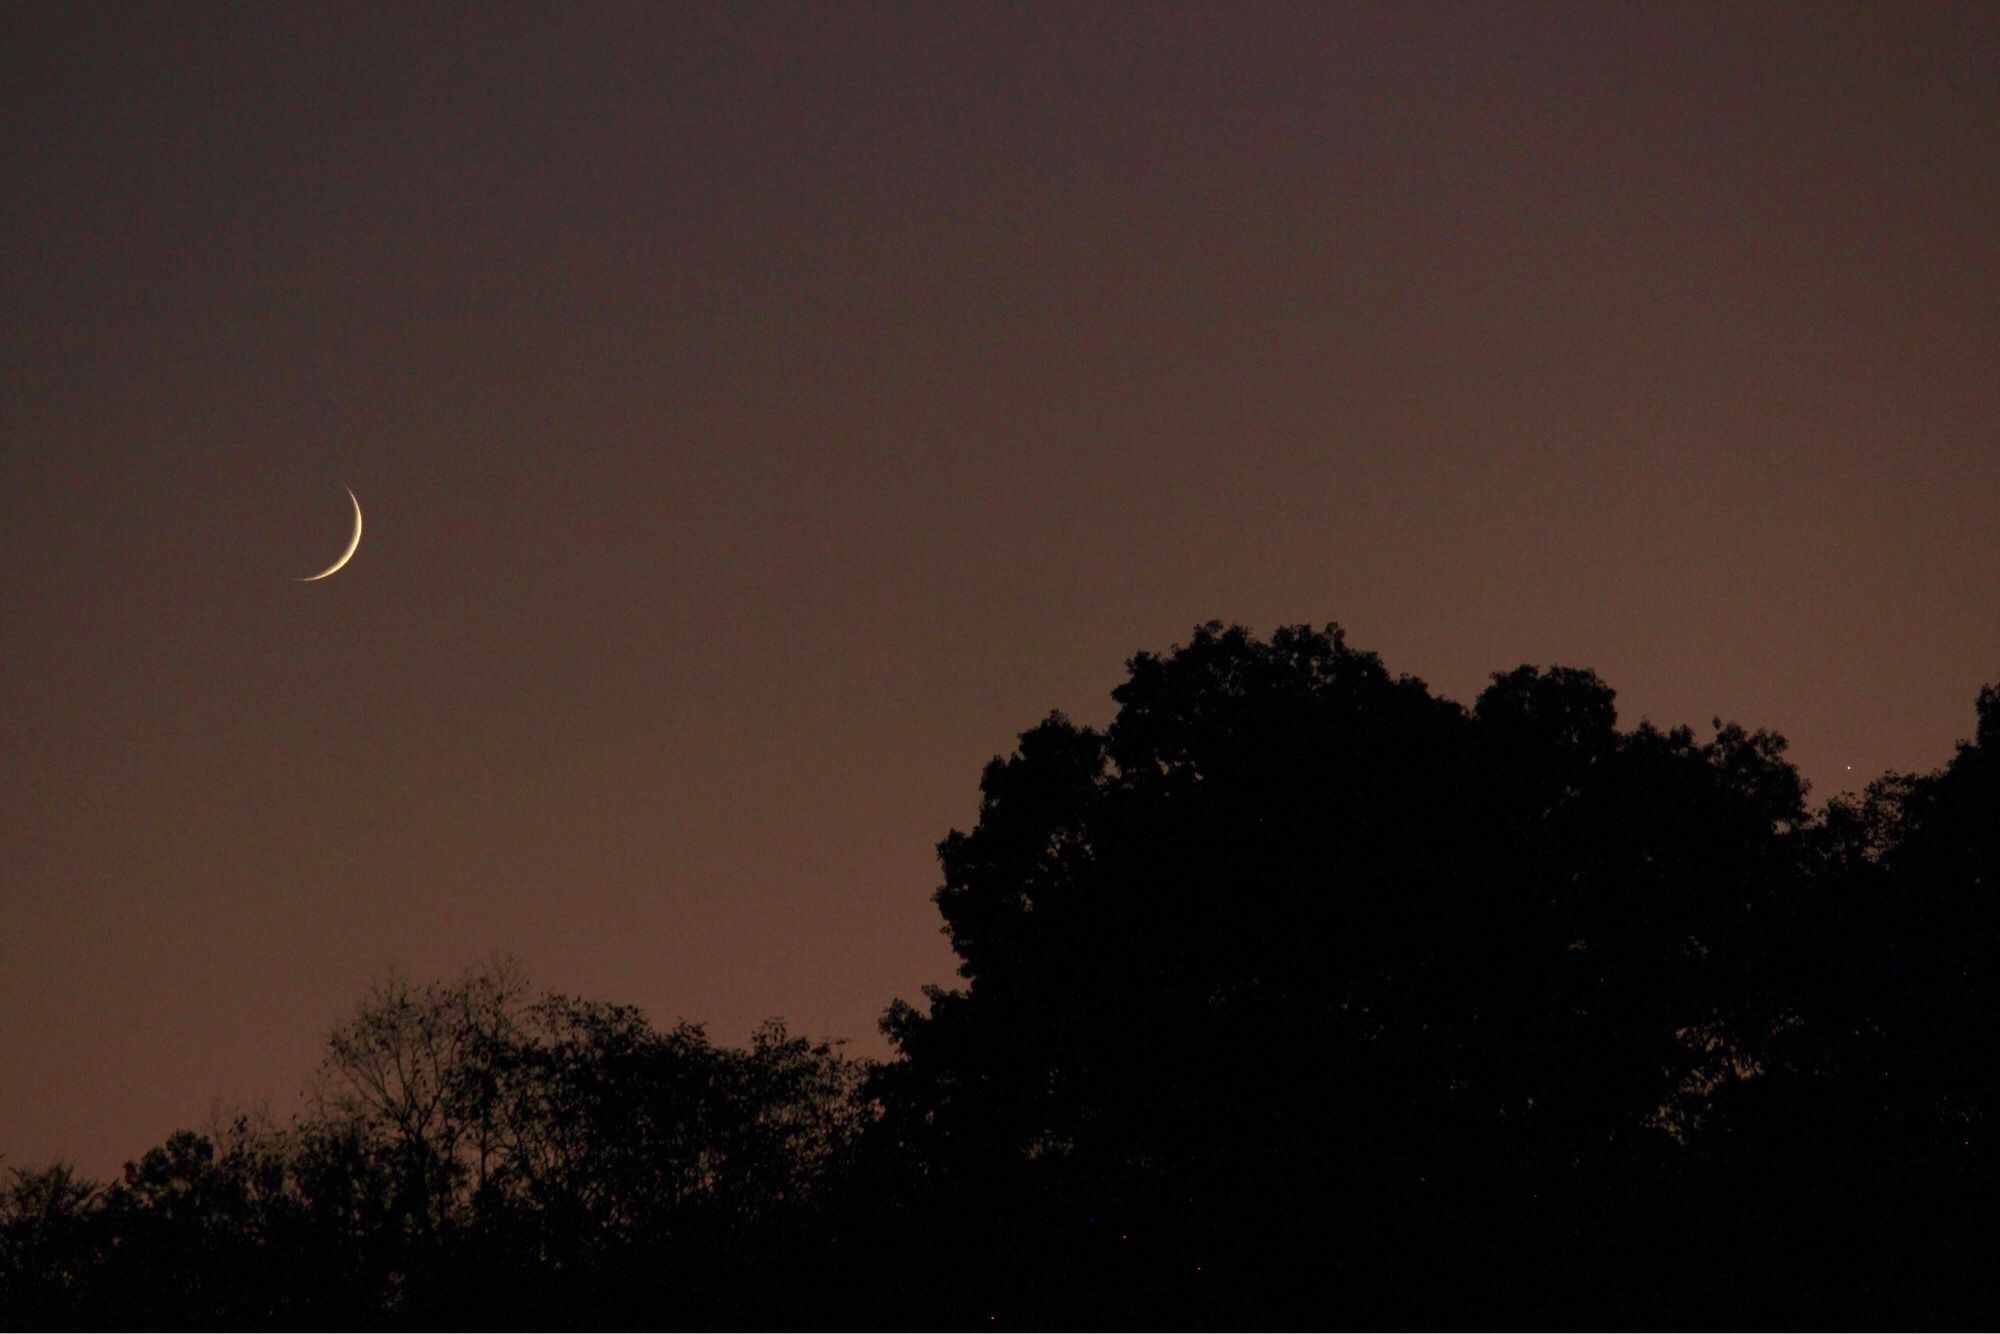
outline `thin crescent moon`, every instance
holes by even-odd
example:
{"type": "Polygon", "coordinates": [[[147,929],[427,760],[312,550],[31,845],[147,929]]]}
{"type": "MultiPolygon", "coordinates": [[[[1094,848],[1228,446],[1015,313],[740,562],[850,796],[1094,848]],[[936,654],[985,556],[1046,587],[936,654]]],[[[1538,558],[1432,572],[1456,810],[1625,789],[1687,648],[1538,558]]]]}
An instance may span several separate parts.
{"type": "Polygon", "coordinates": [[[357,499],[350,488],[342,488],[348,490],[354,509],[354,529],[349,543],[346,549],[332,565],[320,573],[313,576],[298,578],[298,582],[311,582],[326,578],[337,572],[347,564],[358,548],[362,533],[362,513],[357,499]]]}

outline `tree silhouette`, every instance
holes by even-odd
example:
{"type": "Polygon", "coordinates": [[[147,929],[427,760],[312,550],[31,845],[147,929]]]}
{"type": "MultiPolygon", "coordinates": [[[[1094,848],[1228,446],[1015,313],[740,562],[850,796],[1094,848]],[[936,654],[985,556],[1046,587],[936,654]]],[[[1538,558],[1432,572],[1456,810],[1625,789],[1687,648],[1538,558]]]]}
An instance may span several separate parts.
{"type": "Polygon", "coordinates": [[[552,995],[531,1001],[518,967],[505,964],[419,987],[393,975],[376,985],[330,1037],[311,1112],[283,1128],[240,1120],[210,1136],[181,1131],[128,1166],[122,1181],[98,1191],[61,1169],[17,1174],[0,1216],[5,1323],[101,1325],[448,1324],[646,1322],[639,1312],[676,1311],[675,1323],[711,1323],[727,1310],[787,1311],[797,1304],[763,1274],[773,1255],[802,1252],[800,1220],[813,1215],[865,1117],[860,1068],[831,1047],[792,1037],[775,1021],[758,1029],[748,1050],[718,1048],[693,1024],[658,1032],[634,1009],[552,995]]]}
{"type": "Polygon", "coordinates": [[[1990,1324],[2000,1012],[2000,687],[1979,693],[1975,735],[1936,773],[1890,776],[1812,813],[1780,737],[1734,725],[1620,728],[1613,691],[1588,670],[1527,666],[1499,674],[1467,709],[1349,646],[1338,628],[1283,627],[1266,640],[1217,622],[1166,654],[1134,657],[1103,731],[1051,714],[984,770],[977,824],[942,841],[937,899],[962,980],[884,1015],[897,1058],[869,1067],[769,1023],[743,1049],[714,1045],[695,1024],[656,1029],[634,1008],[530,991],[508,963],[421,985],[386,977],[331,1034],[308,1113],[282,1126],[248,1119],[167,1139],[101,1188],[60,1167],[11,1173],[0,1198],[0,1326],[1106,1326],[1990,1324]]]}
{"type": "Polygon", "coordinates": [[[100,1259],[91,1211],[101,1193],[63,1164],[40,1170],[8,1169],[9,1179],[0,1194],[0,1316],[10,1328],[65,1324],[78,1307],[82,1290],[91,1282],[100,1259]]]}
{"type": "MultiPolygon", "coordinates": [[[[1052,715],[986,771],[978,826],[941,844],[945,881],[936,896],[969,985],[890,1012],[885,1024],[904,1059],[884,1077],[892,1127],[953,1191],[1012,1201],[1021,1234],[1067,1237],[1097,1228],[1110,1255],[1139,1246],[1163,1311],[1186,1311],[1195,1291],[1227,1292],[1225,1309],[1286,1324],[1331,1299],[1414,1313],[1413,1281],[1441,1254],[1472,1260],[1488,1238],[1560,1197],[1572,1221],[1599,1207],[1594,1183],[1643,1173],[1700,1120],[1719,1085],[1755,1068],[1754,1044],[1779,1018],[1736,947],[1746,921],[1803,875],[1803,790],[1776,737],[1722,726],[1704,743],[1686,729],[1617,731],[1611,691],[1588,672],[1526,668],[1498,676],[1469,713],[1347,645],[1339,629],[1282,628],[1268,641],[1213,623],[1167,657],[1137,656],[1103,735],[1052,715]]],[[[1008,1303],[1006,1277],[971,1275],[987,1305],[1008,1303]]],[[[1478,1281],[1511,1282],[1511,1254],[1478,1281]]]]}
{"type": "Polygon", "coordinates": [[[1771,1256],[1764,1284],[1777,1308],[1799,1309],[1818,1299],[1847,1318],[1871,1310],[1883,1321],[1973,1326],[1991,1322],[1988,1270],[1995,1243],[1992,1117],[2000,1107],[2000,1067],[1991,1038],[2000,1019],[2000,906],[1994,892],[2000,876],[2000,691],[1988,686],[1977,698],[1977,730],[1945,768],[1927,775],[1885,775],[1860,796],[1832,801],[1814,830],[1815,872],[1803,893],[1764,923],[1758,954],[1791,1007],[1766,1047],[1759,1077],[1722,1091],[1717,1130],[1703,1145],[1714,1189],[1750,1227],[1792,1236],[1797,1243],[1771,1256]]]}

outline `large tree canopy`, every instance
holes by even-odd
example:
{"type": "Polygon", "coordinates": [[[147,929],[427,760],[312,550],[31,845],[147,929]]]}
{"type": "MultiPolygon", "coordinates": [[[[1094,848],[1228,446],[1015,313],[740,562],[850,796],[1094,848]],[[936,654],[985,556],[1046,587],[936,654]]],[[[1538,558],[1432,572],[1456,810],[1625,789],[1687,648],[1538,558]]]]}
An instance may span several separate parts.
{"type": "MultiPolygon", "coordinates": [[[[1546,1303],[1548,1273],[1523,1265],[1522,1237],[1540,1238],[1539,1264],[1599,1269],[1589,1282],[1667,1281],[1661,1248],[1717,1146],[1753,1118],[1744,1091],[1820,1031],[1801,1005],[1847,984],[1799,953],[1831,907],[1825,825],[1808,819],[1803,785],[1777,736],[1736,726],[1619,729],[1612,691],[1590,671],[1525,667],[1498,675],[1468,711],[1347,645],[1338,627],[1281,629],[1268,640],[1211,623],[1169,654],[1136,656],[1103,734],[1052,715],[986,768],[978,825],[944,840],[938,901],[966,983],[886,1019],[904,1061],[885,1076],[893,1125],[916,1159],[1082,1258],[1146,1244],[1175,1311],[1213,1290],[1286,1321],[1336,1299],[1391,1313],[1464,1299],[1436,1286],[1443,1255],[1462,1282],[1546,1303]]],[[[1902,839],[1862,890],[1874,911],[1909,920],[1901,874],[1932,887],[1976,875],[1951,860],[1991,846],[1995,804],[1969,794],[1989,725],[1945,774],[1897,789],[1902,839]]],[[[1927,922],[1924,938],[1992,956],[1993,936],[1967,937],[1927,922]]]]}

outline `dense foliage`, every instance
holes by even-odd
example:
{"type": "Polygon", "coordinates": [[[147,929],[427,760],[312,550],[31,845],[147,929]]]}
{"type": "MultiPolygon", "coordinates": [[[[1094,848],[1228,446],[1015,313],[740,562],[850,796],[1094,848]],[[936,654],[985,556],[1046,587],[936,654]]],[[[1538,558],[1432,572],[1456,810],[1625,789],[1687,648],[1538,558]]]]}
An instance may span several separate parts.
{"type": "Polygon", "coordinates": [[[1984,1323],[1995,1242],[2000,830],[2000,689],[1980,692],[1975,734],[1938,773],[1893,776],[1813,812],[1779,737],[1736,727],[1619,730],[1611,689],[1585,670],[1518,668],[1464,709],[1323,630],[1284,628],[1267,640],[1212,624],[1167,655],[1135,657],[1104,732],[1051,715],[985,771],[978,825],[943,841],[938,899],[964,980],[884,1017],[897,1057],[872,1069],[769,1028],[745,1051],[716,1048],[694,1027],[657,1032],[632,1010],[554,997],[532,1002],[507,969],[420,989],[392,980],[331,1037],[312,1112],[289,1125],[177,1135],[102,1188],[60,1169],[16,1173],[0,1212],[0,1318],[11,1324],[1215,1325],[1984,1323]]]}

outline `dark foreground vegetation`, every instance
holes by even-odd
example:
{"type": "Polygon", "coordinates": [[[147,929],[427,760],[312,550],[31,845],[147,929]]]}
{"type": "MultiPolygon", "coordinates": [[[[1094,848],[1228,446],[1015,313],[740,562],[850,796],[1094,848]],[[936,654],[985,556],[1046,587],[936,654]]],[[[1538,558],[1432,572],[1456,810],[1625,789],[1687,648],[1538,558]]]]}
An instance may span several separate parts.
{"type": "Polygon", "coordinates": [[[943,842],[941,907],[965,982],[884,1017],[897,1057],[870,1067],[771,1027],[740,1051],[616,1006],[528,994],[505,967],[427,987],[388,981],[331,1038],[310,1112],[289,1123],[178,1134],[101,1187],[58,1169],[13,1172],[0,1208],[0,1323],[15,1326],[727,1326],[1990,1325],[2000,1210],[2000,691],[1980,692],[1975,736],[1936,774],[1890,777],[1815,812],[1770,733],[1617,728],[1611,691],[1588,671],[1520,669],[1499,676],[1468,710],[1346,645],[1338,631],[1282,630],[1266,642],[1215,625],[1165,657],[1136,657],[1103,734],[1051,715],[985,771],[979,824],[943,842]]]}

